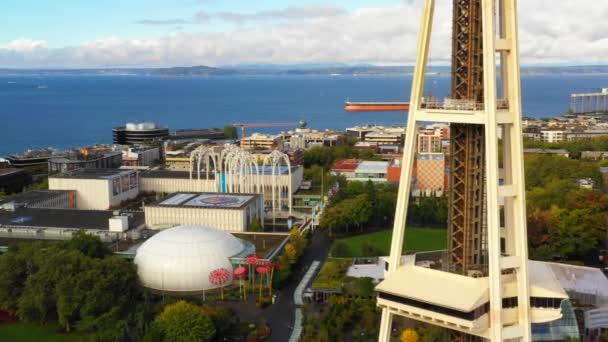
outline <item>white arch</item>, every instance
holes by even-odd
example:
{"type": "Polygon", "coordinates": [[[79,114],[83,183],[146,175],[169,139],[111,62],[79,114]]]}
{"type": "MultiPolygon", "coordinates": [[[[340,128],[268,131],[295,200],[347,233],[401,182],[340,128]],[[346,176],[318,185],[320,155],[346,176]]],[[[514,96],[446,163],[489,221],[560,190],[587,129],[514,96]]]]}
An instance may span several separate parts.
{"type": "Polygon", "coordinates": [[[270,188],[271,194],[271,201],[273,213],[273,222],[276,216],[276,209],[277,203],[280,209],[281,207],[283,189],[287,191],[289,214],[290,216],[292,213],[292,184],[291,163],[288,155],[277,150],[274,150],[264,158],[262,171],[265,172],[268,165],[271,170],[271,177],[264,177],[265,181],[264,188],[267,184],[270,188]],[[283,161],[288,171],[288,181],[286,186],[283,185],[277,182],[281,174],[280,169],[281,168],[283,161]]]}
{"type": "Polygon", "coordinates": [[[225,175],[226,191],[230,192],[245,193],[256,193],[262,191],[260,184],[259,169],[256,160],[249,152],[232,145],[228,145],[220,154],[220,162],[221,172],[225,175]]]}
{"type": "Polygon", "coordinates": [[[197,179],[200,180],[201,178],[201,164],[205,164],[205,179],[209,179],[210,174],[213,174],[216,186],[218,189],[219,182],[218,175],[219,171],[218,164],[218,155],[212,147],[204,146],[200,146],[190,153],[190,179],[193,179],[193,171],[196,164],[197,179]],[[213,163],[213,173],[211,173],[211,166],[213,163]]]}

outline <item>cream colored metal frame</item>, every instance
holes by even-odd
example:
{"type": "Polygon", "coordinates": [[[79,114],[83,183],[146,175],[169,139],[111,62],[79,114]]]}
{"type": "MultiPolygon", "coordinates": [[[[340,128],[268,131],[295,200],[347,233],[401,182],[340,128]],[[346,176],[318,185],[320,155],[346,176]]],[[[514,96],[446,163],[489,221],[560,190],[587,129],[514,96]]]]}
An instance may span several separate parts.
{"type": "MultiPolygon", "coordinates": [[[[418,122],[442,122],[480,124],[486,127],[486,174],[489,265],[490,328],[483,336],[495,341],[512,340],[531,341],[525,201],[525,191],[523,161],[523,145],[521,131],[521,95],[517,27],[516,0],[482,0],[484,71],[484,104],[471,110],[455,110],[448,108],[426,108],[422,103],[435,0],[425,0],[417,50],[417,62],[413,81],[400,184],[392,238],[387,279],[400,267],[415,151],[415,135],[418,122]],[[516,274],[518,291],[518,325],[503,326],[502,315],[502,293],[501,274],[504,270],[516,274]],[[501,77],[504,98],[499,99],[497,95],[497,55],[500,56],[501,77]],[[503,155],[504,184],[499,186],[499,152],[503,155]],[[504,227],[501,227],[499,199],[504,198],[504,227]],[[498,143],[499,129],[502,129],[503,144],[500,152],[498,143]],[[505,250],[501,252],[501,238],[505,238],[505,250]]],[[[394,313],[383,307],[379,341],[389,341],[394,313]]]]}

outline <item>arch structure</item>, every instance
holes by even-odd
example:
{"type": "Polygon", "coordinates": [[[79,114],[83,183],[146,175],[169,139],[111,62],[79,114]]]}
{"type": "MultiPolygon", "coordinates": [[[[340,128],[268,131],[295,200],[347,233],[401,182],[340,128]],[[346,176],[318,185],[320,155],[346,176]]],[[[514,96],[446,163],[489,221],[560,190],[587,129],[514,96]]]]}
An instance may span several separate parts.
{"type": "Polygon", "coordinates": [[[284,207],[288,208],[290,216],[292,212],[292,174],[290,158],[287,154],[276,150],[265,156],[261,162],[248,151],[234,145],[226,145],[219,154],[213,147],[201,146],[195,149],[190,155],[190,180],[215,179],[215,191],[226,193],[263,193],[265,205],[272,208],[273,216],[284,207]]]}
{"type": "Polygon", "coordinates": [[[258,164],[255,158],[247,151],[231,145],[220,154],[221,172],[221,185],[220,192],[243,193],[261,193],[262,189],[258,164]]]}
{"type": "Polygon", "coordinates": [[[264,158],[262,165],[262,171],[264,174],[264,192],[270,194],[270,202],[274,218],[276,215],[276,210],[277,206],[281,209],[285,203],[290,215],[292,214],[292,186],[291,163],[288,155],[277,150],[274,150],[264,158]],[[281,177],[283,173],[282,167],[286,167],[288,175],[287,182],[284,182],[284,177],[281,177]]]}
{"type": "Polygon", "coordinates": [[[193,179],[195,169],[196,171],[196,179],[201,180],[201,171],[204,171],[205,180],[211,179],[209,175],[213,175],[215,182],[216,189],[219,189],[220,181],[218,174],[221,168],[219,166],[220,157],[211,146],[200,146],[190,153],[190,179],[193,179]]]}

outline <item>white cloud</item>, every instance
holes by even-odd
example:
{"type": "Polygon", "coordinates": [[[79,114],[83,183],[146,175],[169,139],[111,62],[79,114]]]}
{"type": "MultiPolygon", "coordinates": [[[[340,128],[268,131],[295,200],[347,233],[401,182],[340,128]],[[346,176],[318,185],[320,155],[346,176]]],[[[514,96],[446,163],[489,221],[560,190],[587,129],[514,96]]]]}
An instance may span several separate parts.
{"type": "Polygon", "coordinates": [[[30,39],[20,38],[9,42],[4,45],[0,45],[0,50],[6,50],[16,52],[31,52],[43,49],[47,49],[48,45],[45,41],[34,40],[30,39]]]}
{"type": "Polygon", "coordinates": [[[252,14],[248,14],[233,12],[222,12],[218,13],[218,17],[226,21],[238,23],[240,24],[248,21],[277,19],[300,19],[323,18],[333,17],[346,14],[347,12],[344,8],[330,5],[306,5],[308,6],[294,7],[290,7],[279,10],[268,10],[262,11],[252,14]]]}
{"type": "MultiPolygon", "coordinates": [[[[19,39],[0,47],[0,65],[6,67],[68,67],[226,65],[261,63],[319,63],[330,62],[355,63],[412,64],[414,59],[422,0],[412,0],[393,7],[362,8],[348,13],[339,9],[317,11],[288,8],[282,11],[258,12],[255,19],[247,17],[248,25],[224,32],[178,32],[154,39],[131,39],[112,37],[88,42],[79,46],[51,49],[42,41],[19,39]],[[250,26],[259,22],[258,17],[297,19],[280,21],[274,25],[250,26]]],[[[520,51],[523,63],[606,63],[608,54],[608,4],[590,0],[569,1],[536,0],[519,2],[520,51]]],[[[437,4],[431,61],[437,63],[446,63],[450,61],[451,0],[440,0],[437,4]]]]}
{"type": "Polygon", "coordinates": [[[141,20],[135,21],[135,23],[145,25],[161,26],[166,25],[176,25],[183,24],[187,23],[187,21],[182,19],[145,19],[141,20]]]}

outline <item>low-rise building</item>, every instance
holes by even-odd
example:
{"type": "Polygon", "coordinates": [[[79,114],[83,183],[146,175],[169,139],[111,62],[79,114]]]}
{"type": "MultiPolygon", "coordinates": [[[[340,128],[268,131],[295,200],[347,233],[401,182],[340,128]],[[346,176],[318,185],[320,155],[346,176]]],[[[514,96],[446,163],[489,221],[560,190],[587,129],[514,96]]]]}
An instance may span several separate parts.
{"type": "Polygon", "coordinates": [[[350,127],[346,129],[346,134],[347,136],[356,138],[361,141],[366,141],[378,144],[378,141],[386,141],[387,144],[394,144],[398,136],[399,141],[403,141],[405,134],[405,128],[401,126],[394,127],[390,127],[371,125],[366,125],[364,126],[360,126],[350,127]],[[369,141],[367,136],[371,134],[370,139],[369,141]]]}
{"type": "Polygon", "coordinates": [[[370,132],[365,135],[364,141],[373,144],[380,146],[381,145],[399,145],[403,144],[403,138],[404,134],[401,132],[391,132],[381,131],[379,132],[370,132]]]}
{"type": "Polygon", "coordinates": [[[608,136],[608,131],[606,130],[602,130],[595,129],[591,130],[576,130],[568,131],[566,135],[567,141],[582,140],[592,140],[592,139],[597,137],[608,136]]]}
{"type": "Polygon", "coordinates": [[[218,185],[212,173],[207,180],[204,173],[201,174],[201,179],[195,178],[191,179],[189,171],[155,170],[148,170],[140,173],[140,190],[143,192],[170,193],[194,191],[192,192],[214,192],[218,190],[218,185]]]}
{"type": "Polygon", "coordinates": [[[330,170],[330,174],[334,176],[343,176],[348,179],[349,178],[355,178],[355,171],[361,162],[361,160],[355,159],[340,159],[335,161],[333,165],[330,170]]]}
{"type": "Polygon", "coordinates": [[[596,160],[594,161],[600,160],[604,160],[608,159],[608,151],[585,151],[581,152],[581,159],[584,160],[596,160]]]}
{"type": "Polygon", "coordinates": [[[138,172],[134,170],[102,169],[80,169],[55,175],[49,176],[49,190],[72,190],[76,192],[76,208],[80,209],[99,210],[106,210],[118,206],[122,201],[135,198],[139,193],[139,179],[138,172]]]}
{"type": "Polygon", "coordinates": [[[382,161],[362,161],[355,170],[355,175],[351,178],[347,178],[348,181],[360,181],[365,182],[369,181],[376,182],[387,182],[387,169],[390,162],[382,161]]]}
{"type": "Polygon", "coordinates": [[[46,172],[48,167],[48,163],[49,159],[53,158],[64,157],[67,151],[62,151],[52,148],[46,148],[48,149],[29,150],[19,153],[6,156],[4,159],[7,160],[11,167],[18,168],[33,167],[37,167],[42,169],[46,172]]]}
{"type": "Polygon", "coordinates": [[[0,210],[0,237],[4,238],[13,239],[68,240],[77,232],[82,231],[99,237],[106,242],[114,241],[124,236],[126,230],[143,227],[144,215],[136,212],[124,213],[117,213],[113,211],[66,209],[28,208],[17,208],[13,210],[0,210]],[[120,230],[116,224],[116,218],[121,222],[120,230]]]}
{"type": "Polygon", "coordinates": [[[160,153],[160,147],[155,147],[145,146],[125,146],[122,150],[122,165],[125,166],[135,167],[148,166],[154,166],[159,163],[161,158],[160,153]]]}
{"type": "Polygon", "coordinates": [[[388,183],[398,184],[400,180],[401,172],[401,168],[402,170],[401,164],[402,160],[401,157],[397,157],[399,158],[395,158],[389,162],[387,169],[387,179],[388,183]]]}
{"type": "Polygon", "coordinates": [[[145,206],[145,223],[151,228],[160,228],[178,225],[207,225],[222,230],[232,232],[246,232],[255,217],[263,223],[264,217],[264,208],[262,196],[255,194],[230,194],[181,192],[172,194],[155,203],[145,206]]]}
{"type": "Polygon", "coordinates": [[[169,129],[166,127],[162,127],[152,122],[147,122],[137,123],[129,122],[125,126],[113,128],[113,143],[121,145],[135,145],[159,141],[163,140],[169,136],[169,129]]]}
{"type": "Polygon", "coordinates": [[[418,136],[418,153],[439,153],[443,152],[443,148],[442,141],[443,139],[441,135],[434,132],[430,133],[431,134],[425,133],[420,133],[418,136]]]}
{"type": "Polygon", "coordinates": [[[181,140],[192,139],[197,139],[220,140],[225,139],[225,136],[223,130],[217,129],[193,128],[195,129],[182,129],[176,130],[174,135],[170,136],[169,135],[169,139],[181,140]]]}
{"type": "Polygon", "coordinates": [[[569,157],[569,153],[567,150],[563,149],[552,149],[532,148],[527,148],[529,149],[524,149],[524,154],[540,154],[555,155],[564,157],[568,158],[569,157]]]}
{"type": "Polygon", "coordinates": [[[418,154],[416,157],[416,169],[414,187],[412,194],[417,197],[420,196],[442,196],[446,189],[447,176],[446,175],[446,164],[445,155],[441,153],[432,153],[430,154],[418,154]]]}
{"type": "Polygon", "coordinates": [[[24,192],[9,196],[0,201],[0,209],[10,210],[14,210],[18,208],[36,208],[59,209],[72,209],[76,208],[76,192],[71,190],[33,190],[35,191],[24,192]]]}
{"type": "Polygon", "coordinates": [[[118,151],[113,151],[110,146],[102,145],[97,146],[85,147],[76,150],[68,151],[61,157],[53,157],[48,160],[48,170],[50,174],[65,172],[83,168],[94,169],[112,169],[119,168],[122,164],[122,152],[118,151]]]}
{"type": "Polygon", "coordinates": [[[268,149],[272,150],[280,146],[281,142],[280,136],[264,134],[257,133],[253,133],[250,137],[244,137],[241,141],[241,148],[250,149],[254,149],[258,148],[263,149],[268,149]]]}
{"type": "Polygon", "coordinates": [[[324,131],[320,131],[308,128],[298,128],[285,132],[281,132],[280,136],[282,141],[286,143],[290,149],[304,149],[316,146],[325,146],[329,147],[338,145],[342,143],[344,139],[344,134],[342,133],[328,130],[324,131]]]}
{"type": "Polygon", "coordinates": [[[544,129],[540,131],[541,139],[541,141],[550,143],[554,143],[564,141],[566,137],[567,132],[563,129],[544,129]]]}
{"type": "Polygon", "coordinates": [[[23,170],[15,168],[0,168],[0,192],[7,194],[9,194],[22,191],[24,187],[32,182],[32,176],[28,173],[23,170]]]}

